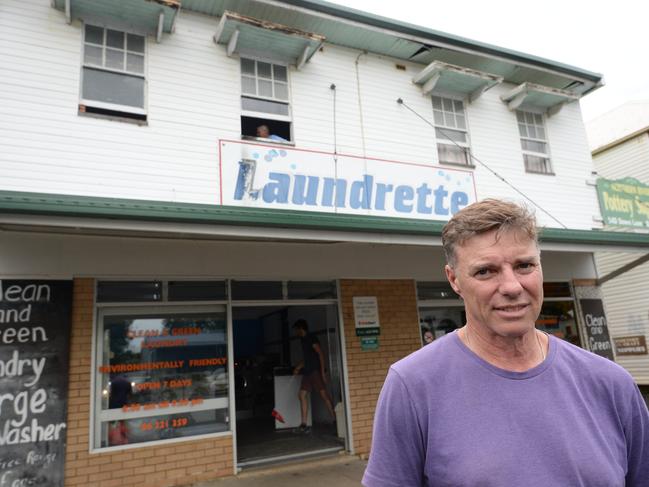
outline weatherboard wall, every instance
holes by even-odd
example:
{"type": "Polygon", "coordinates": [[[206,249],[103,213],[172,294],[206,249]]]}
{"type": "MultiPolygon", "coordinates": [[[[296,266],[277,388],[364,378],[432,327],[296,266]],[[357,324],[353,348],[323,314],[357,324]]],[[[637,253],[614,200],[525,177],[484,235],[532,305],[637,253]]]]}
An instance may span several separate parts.
{"type": "MultiPolygon", "coordinates": [[[[647,287],[647,276],[649,272],[649,263],[645,263],[603,284],[602,289],[605,302],[609,329],[612,338],[624,336],[645,335],[649,342],[649,291],[647,287]]],[[[599,176],[612,180],[633,177],[645,184],[649,184],[649,135],[644,133],[595,154],[593,160],[599,176]]],[[[601,252],[595,254],[598,273],[602,277],[641,256],[643,254],[611,252],[601,252]]],[[[626,368],[640,385],[649,385],[649,355],[623,356],[618,355],[615,360],[626,368]]],[[[620,227],[607,227],[621,231],[626,231],[620,227]]]]}
{"type": "MultiPolygon", "coordinates": [[[[221,187],[232,191],[233,181],[219,181],[218,139],[240,140],[240,90],[238,57],[227,58],[224,47],[212,42],[218,18],[186,12],[178,17],[175,34],[164,35],[160,45],[148,38],[146,56],[148,125],[142,125],[78,115],[82,27],[78,20],[67,26],[63,13],[52,9],[48,0],[5,0],[0,6],[0,58],[3,68],[0,127],[0,189],[95,196],[217,204],[221,187]]],[[[300,72],[290,68],[290,92],[296,148],[348,154],[433,165],[438,163],[433,129],[396,100],[400,98],[425,118],[432,121],[432,103],[411,80],[423,66],[326,44],[300,72]]],[[[594,189],[585,183],[592,169],[578,102],[569,104],[546,122],[555,176],[525,173],[515,116],[499,98],[514,86],[504,85],[492,89],[466,108],[472,153],[570,228],[590,229],[598,212],[594,189]]],[[[477,162],[474,171],[478,197],[521,197],[477,162]]],[[[560,225],[538,210],[539,220],[550,227],[560,225]]]]}

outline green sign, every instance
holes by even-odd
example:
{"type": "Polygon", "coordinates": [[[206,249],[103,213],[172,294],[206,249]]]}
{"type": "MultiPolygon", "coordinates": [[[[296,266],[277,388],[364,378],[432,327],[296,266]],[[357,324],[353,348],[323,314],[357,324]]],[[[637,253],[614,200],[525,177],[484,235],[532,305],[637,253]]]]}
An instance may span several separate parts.
{"type": "Polygon", "coordinates": [[[365,351],[372,350],[377,350],[379,347],[379,336],[361,336],[360,339],[361,350],[365,351]]]}
{"type": "Polygon", "coordinates": [[[649,186],[644,184],[633,178],[627,178],[619,180],[609,180],[600,178],[596,181],[601,213],[606,225],[611,225],[641,228],[649,228],[649,186]]]}
{"type": "Polygon", "coordinates": [[[356,335],[359,336],[373,336],[380,335],[380,327],[369,327],[367,328],[356,328],[356,335]]]}

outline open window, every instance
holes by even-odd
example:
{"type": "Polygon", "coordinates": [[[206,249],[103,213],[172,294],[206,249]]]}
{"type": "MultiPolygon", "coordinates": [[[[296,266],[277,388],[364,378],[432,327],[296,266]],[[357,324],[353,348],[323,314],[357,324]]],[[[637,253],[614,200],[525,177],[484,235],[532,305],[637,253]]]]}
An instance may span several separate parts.
{"type": "Polygon", "coordinates": [[[84,29],[82,74],[81,89],[80,112],[146,121],[146,93],[145,56],[146,38],[142,35],[135,34],[93,25],[85,24],[84,29]]]}
{"type": "Polygon", "coordinates": [[[291,115],[289,99],[288,67],[284,65],[241,57],[241,114],[241,134],[247,138],[256,138],[278,142],[288,142],[292,141],[291,130],[291,115]]]}

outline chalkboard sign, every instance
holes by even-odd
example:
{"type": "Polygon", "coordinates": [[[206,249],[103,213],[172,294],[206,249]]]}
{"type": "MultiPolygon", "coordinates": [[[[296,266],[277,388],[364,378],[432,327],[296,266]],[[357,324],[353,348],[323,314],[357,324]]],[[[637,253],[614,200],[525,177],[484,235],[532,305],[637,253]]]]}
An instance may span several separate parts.
{"type": "Polygon", "coordinates": [[[72,281],[18,280],[0,280],[0,486],[63,487],[67,423],[68,367],[72,293],[72,281]]]}
{"type": "Polygon", "coordinates": [[[581,299],[580,304],[587,334],[587,341],[589,350],[594,353],[614,361],[614,358],[606,318],[604,313],[603,304],[600,299],[581,299]]]}

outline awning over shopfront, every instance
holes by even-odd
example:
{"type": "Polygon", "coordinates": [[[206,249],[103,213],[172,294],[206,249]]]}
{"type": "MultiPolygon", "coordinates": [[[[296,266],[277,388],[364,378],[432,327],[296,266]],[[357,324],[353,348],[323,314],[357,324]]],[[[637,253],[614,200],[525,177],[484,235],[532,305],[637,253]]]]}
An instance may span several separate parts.
{"type": "Polygon", "coordinates": [[[505,102],[510,110],[541,110],[551,116],[559,112],[562,106],[567,103],[580,99],[580,96],[569,91],[544,86],[526,82],[518,86],[505,95],[500,98],[505,102]]]}
{"type": "Polygon", "coordinates": [[[176,17],[180,8],[180,0],[112,0],[108,1],[100,0],[52,0],[52,6],[56,9],[64,12],[68,23],[76,19],[101,25],[105,20],[110,20],[110,24],[106,27],[121,28],[128,30],[133,30],[145,35],[155,35],[158,42],[160,42],[162,33],[169,33],[173,32],[176,17]]]}
{"type": "MultiPolygon", "coordinates": [[[[99,235],[152,236],[162,238],[223,239],[265,239],[281,241],[355,242],[433,246],[441,246],[441,232],[445,222],[386,217],[331,214],[316,212],[264,209],[215,205],[108,198],[0,191],[0,231],[31,231],[99,235]]],[[[539,239],[544,250],[587,252],[610,250],[625,252],[646,252],[649,248],[649,235],[645,234],[591,230],[544,228],[539,239]]]]}
{"type": "Polygon", "coordinates": [[[263,54],[264,58],[271,55],[278,60],[287,62],[294,65],[300,69],[309,61],[325,40],[324,36],[306,32],[279,24],[246,16],[233,12],[225,11],[221,17],[214,38],[215,42],[226,46],[227,55],[231,56],[236,53],[251,55],[263,54]]]}
{"type": "Polygon", "coordinates": [[[421,85],[424,96],[434,92],[438,92],[444,94],[454,94],[461,95],[468,98],[470,102],[474,101],[486,90],[502,82],[503,77],[438,61],[434,61],[428,65],[416,75],[412,78],[415,84],[421,85]]]}

